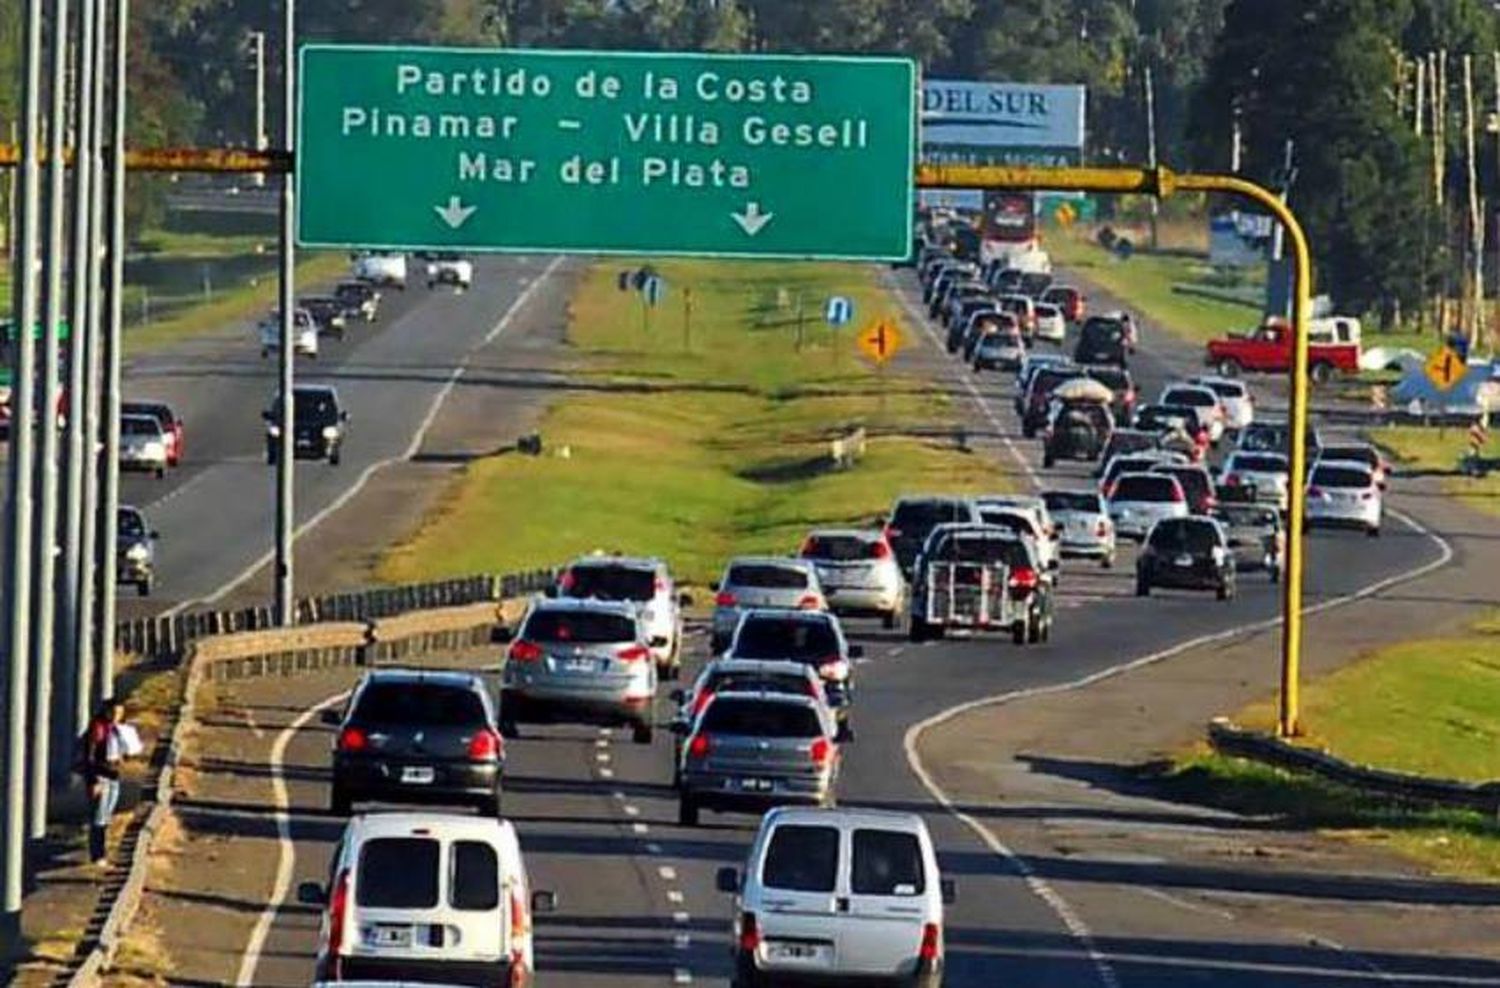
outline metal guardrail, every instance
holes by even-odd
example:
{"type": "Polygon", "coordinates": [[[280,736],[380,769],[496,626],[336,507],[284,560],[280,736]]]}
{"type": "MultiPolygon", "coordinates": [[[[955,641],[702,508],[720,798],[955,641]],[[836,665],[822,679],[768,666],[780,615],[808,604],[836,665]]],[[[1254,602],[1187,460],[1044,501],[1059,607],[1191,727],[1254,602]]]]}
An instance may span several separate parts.
{"type": "Polygon", "coordinates": [[[1413,805],[1451,807],[1477,810],[1493,815],[1500,813],[1500,781],[1477,783],[1433,778],[1384,770],[1350,763],[1324,751],[1298,746],[1265,733],[1243,729],[1222,718],[1217,718],[1208,726],[1208,740],[1215,751],[1279,768],[1309,773],[1367,794],[1387,798],[1394,802],[1413,805]]]}

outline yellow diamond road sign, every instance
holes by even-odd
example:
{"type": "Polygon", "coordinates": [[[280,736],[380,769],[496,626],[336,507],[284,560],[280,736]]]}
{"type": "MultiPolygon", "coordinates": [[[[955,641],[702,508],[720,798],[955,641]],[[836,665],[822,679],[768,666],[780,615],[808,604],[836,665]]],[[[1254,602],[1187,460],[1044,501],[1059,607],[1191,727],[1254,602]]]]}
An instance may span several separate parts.
{"type": "Polygon", "coordinates": [[[856,338],[856,342],[862,352],[871,360],[878,364],[883,364],[891,359],[904,343],[894,321],[883,318],[867,326],[856,338]]]}
{"type": "Polygon", "coordinates": [[[1451,347],[1443,346],[1431,355],[1425,366],[1425,372],[1434,386],[1441,390],[1449,390],[1465,376],[1467,370],[1465,362],[1451,347]]]}

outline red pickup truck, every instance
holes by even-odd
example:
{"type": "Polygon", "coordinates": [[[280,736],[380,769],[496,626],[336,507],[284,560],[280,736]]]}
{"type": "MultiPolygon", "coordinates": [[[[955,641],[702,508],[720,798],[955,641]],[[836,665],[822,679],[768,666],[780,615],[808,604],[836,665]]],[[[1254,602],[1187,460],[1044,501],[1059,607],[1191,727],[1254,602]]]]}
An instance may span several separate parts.
{"type": "MultiPolygon", "coordinates": [[[[1222,376],[1231,377],[1243,371],[1268,372],[1286,372],[1290,370],[1293,352],[1293,333],[1288,321],[1272,317],[1249,335],[1231,334],[1228,338],[1208,341],[1205,362],[1222,376]]],[[[1359,342],[1338,342],[1316,341],[1309,345],[1309,372],[1313,381],[1321,383],[1330,379],[1335,372],[1354,374],[1359,371],[1360,347],[1359,342]]]]}

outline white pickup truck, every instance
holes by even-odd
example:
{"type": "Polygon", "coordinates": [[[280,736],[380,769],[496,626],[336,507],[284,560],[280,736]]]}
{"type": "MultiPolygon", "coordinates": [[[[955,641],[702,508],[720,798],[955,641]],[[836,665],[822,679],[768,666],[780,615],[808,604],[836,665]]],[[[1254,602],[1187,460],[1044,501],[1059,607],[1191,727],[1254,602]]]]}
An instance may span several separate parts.
{"type": "Polygon", "coordinates": [[[379,252],[365,252],[354,255],[351,274],[355,278],[375,285],[405,290],[408,274],[406,256],[401,253],[379,252]]]}

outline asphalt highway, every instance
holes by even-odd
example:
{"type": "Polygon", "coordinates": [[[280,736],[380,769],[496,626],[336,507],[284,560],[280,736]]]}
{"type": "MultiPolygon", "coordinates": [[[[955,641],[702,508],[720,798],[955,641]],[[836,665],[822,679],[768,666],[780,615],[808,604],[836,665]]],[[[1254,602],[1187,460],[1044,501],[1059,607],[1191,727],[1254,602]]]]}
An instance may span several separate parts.
{"type": "MultiPolygon", "coordinates": [[[[1017,649],[1005,638],[956,639],[916,646],[869,623],[851,625],[868,654],[857,667],[856,740],[846,751],[840,790],[842,804],[916,810],[928,817],[946,875],[958,879],[959,899],[947,914],[948,985],[981,988],[1004,984],[1035,986],[1326,986],[1388,982],[1353,953],[1287,941],[1251,927],[1217,940],[1187,935],[1181,910],[1142,896],[1130,917],[1131,936],[1101,940],[1047,882],[1053,876],[1079,877],[1077,862],[1015,857],[995,840],[981,840],[924,787],[907,737],[911,725],[976,698],[1017,691],[1057,688],[1166,649],[1276,619],[1280,589],[1254,573],[1243,576],[1237,599],[1221,604],[1208,595],[1165,592],[1144,600],[1132,596],[1132,551],[1123,551],[1115,570],[1065,561],[1056,629],[1050,644],[1017,649]]],[[[586,987],[727,983],[729,899],[714,890],[715,868],[741,862],[756,822],[751,816],[705,814],[701,828],[679,828],[670,780],[670,738],[662,731],[652,746],[634,746],[624,732],[538,726],[508,745],[505,813],[519,828],[534,886],[559,892],[561,911],[537,921],[539,984],[586,987]]],[[[251,685],[241,699],[273,713],[271,759],[249,775],[271,776],[271,797],[281,816],[278,889],[285,896],[301,880],[325,880],[340,822],[325,815],[329,735],[310,711],[335,699],[350,680],[323,677],[251,685]]],[[[1379,540],[1342,532],[1309,536],[1308,605],[1331,605],[1376,583],[1445,559],[1441,543],[1393,511],[1379,540]]],[[[1019,455],[1026,466],[1006,465],[1023,485],[1032,475],[1048,486],[1089,486],[1084,463],[1041,471],[1038,444],[1021,440],[1010,410],[1011,375],[973,375],[929,346],[914,360],[954,393],[975,434],[1019,455]]],[[[309,984],[319,916],[287,898],[268,907],[240,962],[238,983],[271,986],[309,984]]],[[[454,354],[484,326],[450,331],[439,353],[423,338],[387,330],[338,373],[350,395],[379,367],[378,389],[409,383],[391,368],[416,365],[426,387],[438,386],[454,354]]],[[[1150,338],[1132,367],[1146,401],[1169,375],[1195,369],[1192,351],[1150,338]]],[[[253,460],[260,440],[251,420],[244,436],[228,443],[225,471],[265,469],[253,460]]],[[[1133,881],[1125,862],[1112,862],[1082,876],[1108,885],[1133,881]]],[[[400,448],[396,440],[358,447],[367,464],[400,448]]],[[[1416,984],[1455,984],[1441,968],[1422,972],[1416,984]]],[[[487,289],[499,308],[519,287],[496,284],[487,289]]],[[[415,326],[440,323],[428,313],[443,300],[405,318],[415,326]]],[[[1398,485],[1389,504],[1417,516],[1421,508],[1402,500],[1398,485]]],[[[403,410],[423,405],[426,392],[403,395],[403,410]]],[[[254,806],[224,820],[252,826],[254,806]]],[[[453,325],[466,324],[457,313],[475,300],[453,299],[453,325]]],[[[515,275],[535,276],[536,262],[516,262],[515,275]]],[[[691,651],[694,666],[705,656],[700,634],[691,651]]],[[[351,400],[358,419],[380,413],[351,400]]],[[[905,273],[896,279],[903,293],[915,288],[905,273]]]]}

